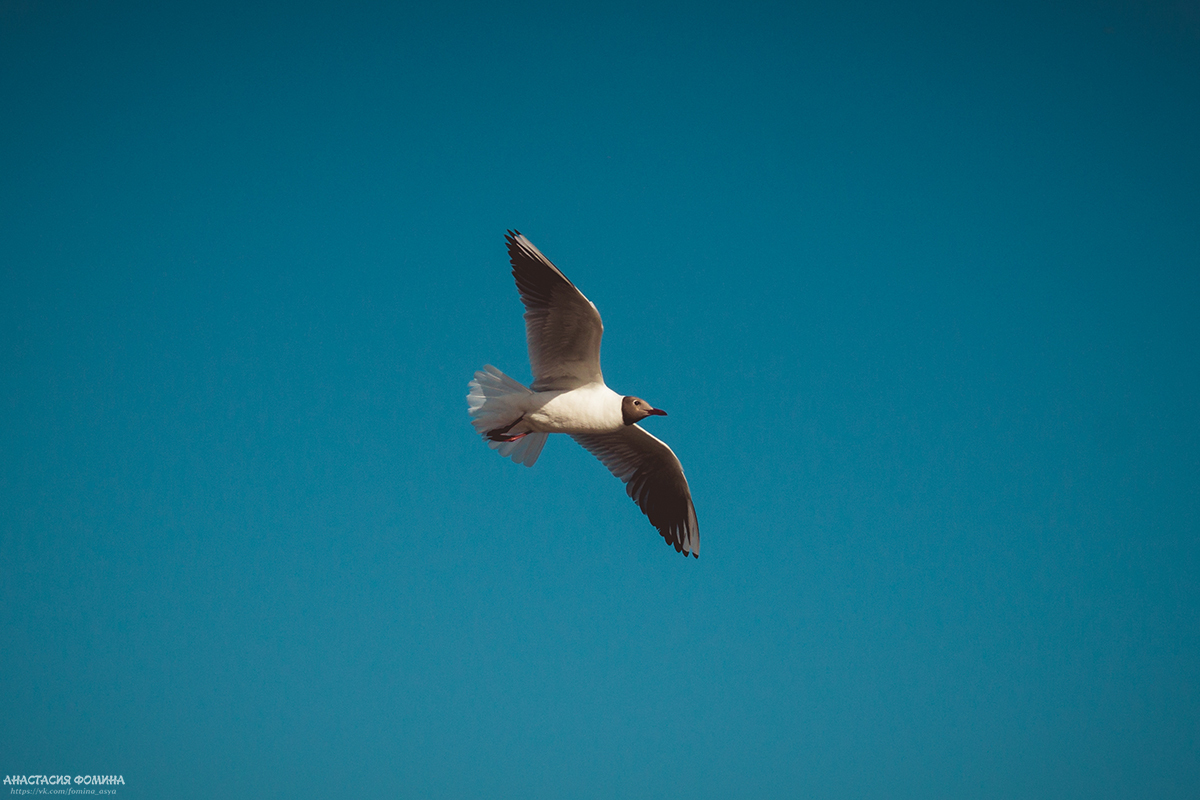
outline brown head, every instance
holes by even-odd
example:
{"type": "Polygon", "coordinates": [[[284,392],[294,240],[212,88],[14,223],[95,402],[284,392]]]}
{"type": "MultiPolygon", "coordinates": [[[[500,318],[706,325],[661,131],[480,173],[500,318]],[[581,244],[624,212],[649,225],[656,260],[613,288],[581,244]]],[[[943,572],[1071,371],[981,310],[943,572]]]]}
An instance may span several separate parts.
{"type": "Polygon", "coordinates": [[[654,415],[666,416],[667,412],[663,410],[654,408],[647,402],[637,397],[631,396],[625,396],[622,400],[622,413],[623,421],[626,426],[631,425],[649,416],[654,415]]]}

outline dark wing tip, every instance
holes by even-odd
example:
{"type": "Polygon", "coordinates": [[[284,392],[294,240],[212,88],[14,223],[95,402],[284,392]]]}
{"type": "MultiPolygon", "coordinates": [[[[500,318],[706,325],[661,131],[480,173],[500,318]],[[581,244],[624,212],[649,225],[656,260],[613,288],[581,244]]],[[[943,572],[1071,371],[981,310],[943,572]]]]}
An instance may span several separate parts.
{"type": "MultiPolygon", "coordinates": [[[[677,552],[687,557],[689,554],[696,558],[699,558],[698,548],[691,550],[685,547],[690,538],[697,538],[695,537],[688,537],[688,529],[675,529],[670,527],[670,523],[660,525],[656,523],[655,527],[668,545],[673,547],[677,552]]],[[[644,508],[642,513],[646,513],[644,508]]]]}

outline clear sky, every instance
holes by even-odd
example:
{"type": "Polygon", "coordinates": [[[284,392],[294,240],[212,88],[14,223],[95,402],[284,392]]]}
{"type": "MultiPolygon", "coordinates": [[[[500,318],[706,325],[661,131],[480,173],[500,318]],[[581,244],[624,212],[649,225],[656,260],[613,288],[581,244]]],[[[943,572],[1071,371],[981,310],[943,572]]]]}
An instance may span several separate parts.
{"type": "Polygon", "coordinates": [[[0,18],[0,774],[122,774],[118,797],[735,798],[1196,798],[1200,784],[1200,10],[1172,1],[663,4],[66,3],[4,0],[0,18]],[[507,227],[525,232],[601,309],[607,383],[671,412],[645,424],[681,457],[693,490],[704,544],[698,561],[669,549],[601,464],[568,439],[553,438],[532,470],[502,459],[479,440],[467,419],[467,380],[486,362],[528,382],[522,311],[503,247],[507,227]]]}

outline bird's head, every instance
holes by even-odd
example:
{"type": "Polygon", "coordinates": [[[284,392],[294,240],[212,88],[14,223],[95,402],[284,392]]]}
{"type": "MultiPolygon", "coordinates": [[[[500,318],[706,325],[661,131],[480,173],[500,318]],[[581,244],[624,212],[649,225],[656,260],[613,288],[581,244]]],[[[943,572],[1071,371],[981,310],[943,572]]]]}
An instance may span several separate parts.
{"type": "Polygon", "coordinates": [[[652,415],[666,416],[668,412],[653,407],[647,402],[635,396],[625,396],[622,400],[622,415],[624,424],[628,426],[633,424],[652,415]]]}

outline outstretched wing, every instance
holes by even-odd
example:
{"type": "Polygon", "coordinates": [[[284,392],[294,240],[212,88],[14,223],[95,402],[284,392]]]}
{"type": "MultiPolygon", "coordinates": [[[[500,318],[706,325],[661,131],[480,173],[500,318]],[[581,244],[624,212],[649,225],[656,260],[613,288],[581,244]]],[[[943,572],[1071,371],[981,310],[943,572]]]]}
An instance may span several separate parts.
{"type": "Polygon", "coordinates": [[[603,382],[600,364],[600,349],[603,327],[598,310],[528,239],[516,231],[509,231],[506,237],[513,275],[525,307],[527,342],[534,380],[531,387],[534,391],[568,390],[593,382],[603,382]]]}
{"type": "Polygon", "coordinates": [[[679,460],[666,444],[635,424],[615,433],[601,434],[572,434],[572,438],[594,455],[616,476],[626,484],[628,493],[668,543],[679,552],[699,557],[699,533],[697,519],[688,484],[679,460]]]}

